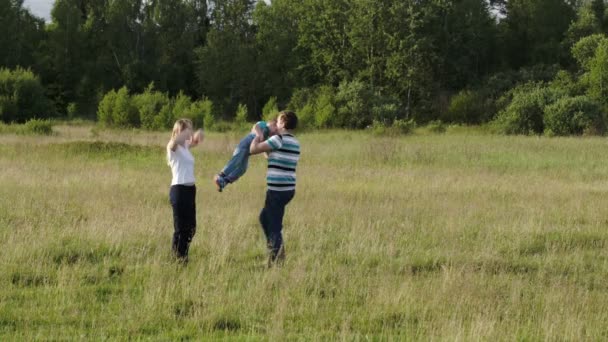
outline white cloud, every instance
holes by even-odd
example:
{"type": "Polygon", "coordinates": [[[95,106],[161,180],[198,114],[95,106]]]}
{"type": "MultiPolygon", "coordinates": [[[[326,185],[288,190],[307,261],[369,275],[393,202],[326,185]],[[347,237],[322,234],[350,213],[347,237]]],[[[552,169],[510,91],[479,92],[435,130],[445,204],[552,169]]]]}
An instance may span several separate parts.
{"type": "Polygon", "coordinates": [[[48,21],[50,21],[50,14],[54,1],[55,0],[24,0],[24,7],[30,9],[30,12],[36,16],[43,18],[48,21]]]}

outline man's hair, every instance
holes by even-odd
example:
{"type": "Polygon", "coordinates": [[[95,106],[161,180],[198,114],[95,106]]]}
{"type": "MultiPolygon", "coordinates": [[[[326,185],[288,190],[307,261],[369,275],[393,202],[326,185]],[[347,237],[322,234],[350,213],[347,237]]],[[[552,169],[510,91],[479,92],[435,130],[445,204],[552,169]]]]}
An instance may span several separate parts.
{"type": "Polygon", "coordinates": [[[284,124],[284,128],[288,130],[292,130],[296,128],[297,126],[298,120],[297,116],[294,112],[290,111],[282,111],[281,113],[280,111],[278,118],[279,120],[283,120],[284,124]]]}

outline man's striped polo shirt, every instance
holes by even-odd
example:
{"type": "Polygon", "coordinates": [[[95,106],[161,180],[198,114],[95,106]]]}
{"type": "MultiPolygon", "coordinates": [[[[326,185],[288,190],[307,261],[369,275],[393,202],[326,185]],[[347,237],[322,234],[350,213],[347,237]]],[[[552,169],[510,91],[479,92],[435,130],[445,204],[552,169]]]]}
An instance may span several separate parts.
{"type": "Polygon", "coordinates": [[[300,154],[300,145],[297,139],[291,134],[274,135],[266,141],[272,149],[268,157],[267,185],[269,190],[278,191],[284,191],[295,190],[296,182],[296,168],[300,154]]]}

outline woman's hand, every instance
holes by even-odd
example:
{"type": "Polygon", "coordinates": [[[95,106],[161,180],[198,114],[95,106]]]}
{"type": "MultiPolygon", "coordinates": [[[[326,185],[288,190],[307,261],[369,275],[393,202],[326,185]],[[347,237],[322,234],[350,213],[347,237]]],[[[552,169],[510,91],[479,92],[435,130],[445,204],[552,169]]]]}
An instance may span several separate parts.
{"type": "Polygon", "coordinates": [[[180,145],[184,146],[186,141],[191,140],[192,136],[193,136],[192,131],[192,129],[188,128],[187,128],[182,131],[173,139],[169,142],[169,147],[172,151],[176,150],[178,145],[180,145]]]}
{"type": "Polygon", "coordinates": [[[191,146],[195,146],[201,143],[204,139],[204,132],[202,129],[198,129],[192,136],[191,142],[191,146]]]}

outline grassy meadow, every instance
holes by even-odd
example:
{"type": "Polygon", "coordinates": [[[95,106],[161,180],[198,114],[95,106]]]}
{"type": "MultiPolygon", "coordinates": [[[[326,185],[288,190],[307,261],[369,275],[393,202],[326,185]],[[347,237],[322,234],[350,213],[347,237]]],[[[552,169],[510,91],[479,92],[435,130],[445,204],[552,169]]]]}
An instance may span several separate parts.
{"type": "Polygon", "coordinates": [[[221,193],[216,192],[211,179],[231,155],[241,133],[209,133],[203,144],[194,150],[196,161],[198,226],[187,267],[173,263],[170,252],[172,221],[168,192],[171,175],[164,158],[168,133],[99,130],[87,125],[55,127],[55,136],[0,134],[0,340],[68,339],[103,340],[129,339],[172,340],[184,339],[277,340],[608,340],[608,140],[604,138],[553,138],[492,136],[472,129],[451,129],[445,134],[418,133],[402,137],[383,137],[364,132],[329,131],[298,134],[302,147],[296,196],[287,209],[284,230],[287,258],[283,268],[266,269],[265,239],[256,219],[264,201],[265,159],[253,156],[247,175],[221,193]]]}

